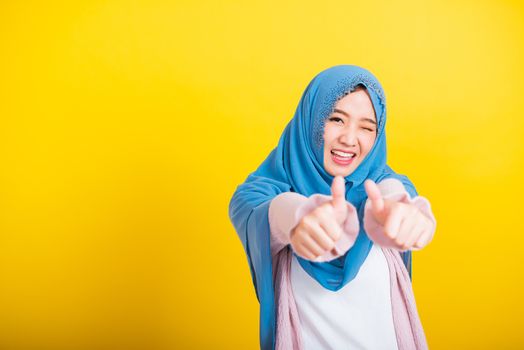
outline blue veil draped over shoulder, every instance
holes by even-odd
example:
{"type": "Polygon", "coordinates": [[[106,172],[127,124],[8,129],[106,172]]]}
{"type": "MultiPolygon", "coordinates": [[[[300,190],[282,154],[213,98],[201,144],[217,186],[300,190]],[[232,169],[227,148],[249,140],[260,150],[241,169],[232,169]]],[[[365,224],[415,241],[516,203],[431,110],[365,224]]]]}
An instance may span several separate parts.
{"type": "MultiPolygon", "coordinates": [[[[253,282],[260,307],[260,344],[262,349],[275,349],[276,316],[272,261],[270,250],[270,231],[268,217],[268,211],[271,200],[280,193],[291,191],[307,196],[317,193],[330,195],[333,176],[326,172],[323,166],[323,134],[325,120],[332,112],[337,100],[355,89],[356,85],[365,85],[369,94],[375,111],[377,122],[377,136],[373,147],[354,172],[345,177],[346,187],[346,199],[357,208],[360,225],[360,231],[354,245],[342,256],[329,262],[313,262],[295,255],[303,269],[319,283],[327,289],[335,291],[343,287],[355,277],[368,254],[373,244],[363,229],[363,211],[367,196],[363,183],[367,178],[378,182],[390,176],[401,181],[412,198],[417,195],[415,187],[406,176],[395,173],[386,163],[386,137],[385,133],[386,113],[385,95],[379,81],[368,71],[360,67],[349,65],[339,65],[327,69],[316,75],[308,85],[302,95],[294,115],[284,130],[277,145],[257,169],[247,177],[243,184],[238,186],[229,203],[229,216],[242,243],[247,256],[253,282]]],[[[411,250],[401,254],[411,278],[411,250]]]]}

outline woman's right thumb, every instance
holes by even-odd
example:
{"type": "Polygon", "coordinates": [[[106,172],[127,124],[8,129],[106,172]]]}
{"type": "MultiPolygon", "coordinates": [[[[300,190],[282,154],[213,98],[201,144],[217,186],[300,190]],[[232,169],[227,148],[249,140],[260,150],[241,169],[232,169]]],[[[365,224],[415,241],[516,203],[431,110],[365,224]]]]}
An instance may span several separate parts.
{"type": "Polygon", "coordinates": [[[331,187],[332,197],[333,198],[332,203],[336,213],[337,217],[341,221],[345,220],[346,213],[347,211],[345,193],[345,182],[343,176],[336,176],[334,179],[331,187]]]}

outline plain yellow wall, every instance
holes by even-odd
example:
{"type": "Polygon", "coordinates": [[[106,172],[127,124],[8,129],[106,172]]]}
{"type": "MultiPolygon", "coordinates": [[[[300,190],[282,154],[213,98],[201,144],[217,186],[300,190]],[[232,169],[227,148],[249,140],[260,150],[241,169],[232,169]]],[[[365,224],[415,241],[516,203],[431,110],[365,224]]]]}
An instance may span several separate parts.
{"type": "Polygon", "coordinates": [[[433,244],[414,254],[413,283],[420,314],[431,349],[507,349],[524,347],[521,319],[524,311],[522,197],[524,64],[524,5],[517,1],[158,1],[106,1],[2,1],[0,14],[0,348],[5,349],[254,349],[258,348],[258,307],[245,255],[226,212],[233,191],[265,158],[275,145],[312,76],[335,64],[357,64],[369,69],[382,81],[388,100],[388,164],[413,180],[420,194],[429,198],[439,224],[433,244]]]}

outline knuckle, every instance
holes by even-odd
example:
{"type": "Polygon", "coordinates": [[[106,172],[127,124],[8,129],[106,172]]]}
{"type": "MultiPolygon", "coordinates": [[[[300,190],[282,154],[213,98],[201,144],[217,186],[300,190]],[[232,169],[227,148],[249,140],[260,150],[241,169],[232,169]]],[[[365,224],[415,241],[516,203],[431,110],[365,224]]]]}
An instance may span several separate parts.
{"type": "Polygon", "coordinates": [[[329,215],[330,213],[331,215],[334,211],[334,208],[332,204],[329,204],[325,206],[324,212],[329,215]]]}
{"type": "Polygon", "coordinates": [[[404,242],[403,241],[403,240],[397,237],[398,238],[394,238],[393,240],[396,245],[401,246],[402,246],[404,242]]]}
{"type": "Polygon", "coordinates": [[[326,248],[328,248],[328,247],[332,241],[331,237],[327,234],[320,237],[322,242],[322,246],[326,248]]]}
{"type": "Polygon", "coordinates": [[[314,209],[311,213],[312,216],[317,216],[321,215],[322,209],[321,207],[318,207],[314,209]]]}
{"type": "Polygon", "coordinates": [[[319,221],[323,221],[327,218],[328,214],[324,211],[319,211],[316,216],[319,221]]]}
{"type": "Polygon", "coordinates": [[[332,239],[330,237],[326,237],[323,243],[323,248],[327,250],[329,250],[333,248],[334,247],[334,243],[332,239]]]}
{"type": "Polygon", "coordinates": [[[323,212],[327,209],[328,205],[326,202],[325,204],[323,204],[315,208],[315,211],[319,212],[323,212]]]}
{"type": "Polygon", "coordinates": [[[297,237],[300,241],[301,242],[303,242],[308,235],[309,237],[309,231],[306,229],[304,228],[300,230],[296,233],[298,234],[297,237]]]}
{"type": "Polygon", "coordinates": [[[304,217],[301,222],[302,226],[305,227],[309,228],[312,227],[314,220],[310,215],[308,215],[304,217]]]}
{"type": "Polygon", "coordinates": [[[391,239],[394,239],[394,235],[393,232],[390,231],[390,230],[386,230],[384,231],[386,236],[391,239]]]}
{"type": "Polygon", "coordinates": [[[301,255],[307,258],[308,259],[313,259],[315,258],[314,254],[306,250],[302,250],[301,255]]]}
{"type": "Polygon", "coordinates": [[[391,210],[397,210],[402,207],[402,204],[404,203],[398,202],[393,202],[391,205],[391,210]]]}
{"type": "Polygon", "coordinates": [[[304,224],[300,223],[291,231],[291,235],[290,237],[292,238],[298,235],[303,229],[303,225],[304,224]]]}
{"type": "Polygon", "coordinates": [[[390,213],[393,215],[397,215],[402,212],[402,207],[398,205],[400,204],[398,203],[394,203],[396,204],[393,204],[390,210],[390,213]]]}
{"type": "Polygon", "coordinates": [[[332,205],[325,205],[327,206],[320,207],[318,212],[318,216],[324,219],[328,217],[333,211],[333,208],[330,206],[332,205]]]}

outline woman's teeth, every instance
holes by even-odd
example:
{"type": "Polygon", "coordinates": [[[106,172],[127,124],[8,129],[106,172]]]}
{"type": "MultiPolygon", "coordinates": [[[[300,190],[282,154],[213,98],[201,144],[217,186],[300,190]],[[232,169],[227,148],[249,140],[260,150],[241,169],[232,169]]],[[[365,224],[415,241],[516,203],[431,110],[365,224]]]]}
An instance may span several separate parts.
{"type": "Polygon", "coordinates": [[[332,150],[331,153],[341,157],[350,158],[356,157],[354,156],[357,154],[353,153],[348,153],[340,151],[334,150],[332,150]]]}

